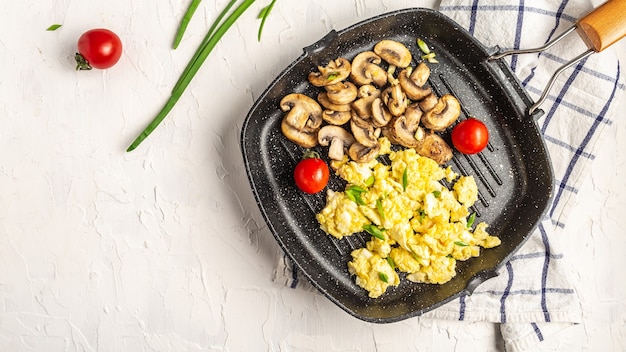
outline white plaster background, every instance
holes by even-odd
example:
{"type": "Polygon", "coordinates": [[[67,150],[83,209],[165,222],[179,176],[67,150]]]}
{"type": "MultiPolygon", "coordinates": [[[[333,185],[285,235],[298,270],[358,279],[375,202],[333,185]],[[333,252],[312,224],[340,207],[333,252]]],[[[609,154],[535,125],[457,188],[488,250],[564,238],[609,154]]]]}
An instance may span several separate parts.
{"type": "MultiPolygon", "coordinates": [[[[244,117],[258,95],[302,50],[334,28],[341,29],[365,17],[404,7],[433,6],[437,1],[278,1],[258,43],[256,14],[268,1],[257,1],[220,42],[171,114],[148,140],[132,153],[124,152],[127,146],[160,109],[184,66],[226,0],[202,2],[178,50],[170,49],[174,34],[188,1],[179,0],[39,1],[5,1],[0,12],[0,351],[444,351],[501,351],[502,347],[497,326],[417,319],[386,325],[373,325],[356,320],[321,296],[276,286],[271,280],[275,256],[280,252],[256,207],[244,171],[238,138],[244,117]],[[104,71],[75,72],[73,60],[76,40],[85,30],[106,26],[119,34],[125,45],[121,60],[114,68],[104,71]],[[55,22],[64,26],[51,33],[45,29],[55,22]]],[[[626,120],[620,119],[608,136],[570,222],[571,240],[565,243],[585,309],[584,323],[539,346],[543,351],[626,351],[626,283],[623,272],[626,262],[626,158],[626,120]]]]}

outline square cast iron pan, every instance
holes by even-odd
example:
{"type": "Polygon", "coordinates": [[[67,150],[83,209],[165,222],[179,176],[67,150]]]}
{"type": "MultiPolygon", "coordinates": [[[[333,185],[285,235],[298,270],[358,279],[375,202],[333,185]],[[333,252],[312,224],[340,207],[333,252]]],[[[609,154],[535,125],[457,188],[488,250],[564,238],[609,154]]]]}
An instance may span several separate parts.
{"type": "MultiPolygon", "coordinates": [[[[438,12],[429,9],[411,8],[385,14],[368,19],[340,31],[332,31],[318,42],[310,46],[276,78],[254,104],[245,119],[241,134],[241,146],[248,178],[258,205],[268,226],[278,243],[316,288],[338,306],[355,317],[368,322],[389,323],[420,315],[464,294],[471,294],[477,285],[496,275],[498,270],[519,248],[533,231],[544,214],[552,198],[553,172],[545,144],[534,120],[544,112],[540,110],[530,117],[526,112],[532,101],[503,60],[487,61],[488,57],[499,50],[486,48],[455,22],[438,12]],[[438,94],[451,93],[459,99],[463,108],[460,120],[473,116],[484,121],[490,132],[490,143],[482,153],[470,156],[457,153],[449,163],[457,173],[475,176],[479,189],[479,199],[472,209],[478,216],[476,220],[488,222],[490,234],[500,237],[502,244],[495,248],[481,251],[480,257],[457,263],[457,276],[443,285],[417,284],[401,278],[402,283],[376,299],[369,298],[366,291],[356,285],[347,268],[351,250],[365,246],[368,237],[361,233],[339,241],[321,231],[315,216],[325,205],[325,191],[311,196],[300,192],[293,182],[293,170],[305,150],[283,138],[279,125],[284,115],[279,106],[280,99],[289,93],[298,92],[315,98],[320,89],[308,84],[307,73],[339,57],[351,59],[360,52],[372,49],[375,43],[383,39],[392,39],[404,43],[418,59],[421,54],[415,42],[418,37],[426,41],[436,54],[439,64],[428,64],[432,71],[429,83],[438,94]]],[[[342,190],[343,184],[336,176],[332,176],[328,188],[342,190]]],[[[316,147],[320,155],[326,155],[326,149],[316,147]]],[[[449,142],[449,130],[441,135],[449,142]]]]}

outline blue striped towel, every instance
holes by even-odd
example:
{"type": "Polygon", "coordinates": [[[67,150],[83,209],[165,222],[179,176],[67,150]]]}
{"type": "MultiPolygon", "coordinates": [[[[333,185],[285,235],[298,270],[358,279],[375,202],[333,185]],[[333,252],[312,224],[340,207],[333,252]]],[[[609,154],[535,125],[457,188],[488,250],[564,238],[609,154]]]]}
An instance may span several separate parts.
{"type": "MultiPolygon", "coordinates": [[[[625,77],[614,49],[610,48],[603,52],[592,55],[560,75],[542,108],[546,114],[537,122],[547,143],[555,173],[555,197],[547,215],[525,245],[502,269],[498,276],[480,285],[471,296],[464,296],[426,314],[418,319],[433,318],[499,323],[507,351],[523,351],[561,330],[581,321],[582,311],[574,286],[568,277],[571,272],[566,255],[559,248],[559,239],[567,234],[567,218],[579,188],[592,166],[596,147],[602,136],[612,125],[612,119],[617,116],[620,103],[626,101],[625,77]]],[[[534,0],[442,0],[439,10],[457,22],[488,47],[497,45],[503,49],[533,48],[541,46],[573,25],[575,21],[595,7],[589,0],[534,0]]],[[[507,61],[533,99],[538,99],[552,74],[562,65],[587,49],[575,32],[544,53],[509,56],[507,61]]],[[[298,271],[284,256],[276,267],[275,280],[288,286],[314,290],[305,280],[298,280],[298,271]]]]}

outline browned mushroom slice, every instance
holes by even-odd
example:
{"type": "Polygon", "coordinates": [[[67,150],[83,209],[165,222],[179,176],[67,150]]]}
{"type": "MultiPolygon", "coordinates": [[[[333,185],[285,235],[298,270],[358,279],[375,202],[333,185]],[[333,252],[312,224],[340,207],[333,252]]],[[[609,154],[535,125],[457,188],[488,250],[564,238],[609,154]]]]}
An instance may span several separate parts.
{"type": "Polygon", "coordinates": [[[352,109],[351,108],[350,104],[336,104],[331,102],[328,98],[328,96],[326,92],[322,92],[318,94],[317,99],[320,104],[325,108],[329,110],[338,111],[349,111],[352,109]]]}
{"type": "Polygon", "coordinates": [[[435,106],[424,114],[421,119],[422,123],[425,127],[434,131],[442,131],[453,124],[457,120],[460,115],[461,108],[458,100],[453,95],[445,94],[440,98],[435,106]]]}
{"type": "Polygon", "coordinates": [[[384,90],[382,93],[382,99],[385,104],[388,108],[390,112],[393,116],[398,116],[402,115],[405,111],[408,104],[405,93],[402,90],[401,85],[392,85],[384,90]]]}
{"type": "Polygon", "coordinates": [[[342,105],[350,104],[352,102],[356,99],[358,91],[357,87],[351,82],[346,81],[344,82],[339,82],[331,85],[325,86],[326,93],[329,101],[335,104],[342,105]]]}
{"type": "Polygon", "coordinates": [[[408,49],[405,45],[399,42],[391,40],[382,40],[374,46],[374,52],[378,55],[389,64],[402,68],[408,67],[412,59],[412,55],[408,49]]]}
{"type": "Polygon", "coordinates": [[[408,106],[405,114],[398,117],[395,117],[386,130],[386,134],[392,143],[399,144],[403,146],[413,148],[418,147],[421,142],[421,137],[419,141],[416,136],[416,132],[420,129],[419,124],[422,113],[418,106],[414,103],[408,106]]]}
{"type": "Polygon", "coordinates": [[[380,149],[380,143],[370,147],[365,146],[355,141],[350,147],[348,153],[349,157],[354,161],[358,163],[362,163],[369,162],[375,159],[379,155],[380,149]]]}
{"type": "Polygon", "coordinates": [[[287,113],[281,123],[281,129],[286,138],[299,145],[306,148],[310,148],[317,145],[317,134],[322,123],[322,110],[319,104],[313,99],[305,95],[297,93],[293,93],[286,96],[281,100],[280,105],[281,109],[287,113]]]}
{"type": "Polygon", "coordinates": [[[424,87],[430,75],[430,69],[426,64],[422,62],[413,70],[409,68],[402,70],[398,77],[399,83],[408,98],[412,100],[422,100],[432,92],[431,87],[424,87]]]}
{"type": "Polygon", "coordinates": [[[360,117],[367,118],[372,116],[372,105],[373,101],[381,95],[381,91],[372,85],[362,85],[358,90],[358,95],[359,99],[355,100],[351,105],[353,109],[360,117]]]}
{"type": "Polygon", "coordinates": [[[351,111],[335,111],[327,109],[323,111],[322,116],[323,120],[332,125],[336,125],[338,126],[342,125],[346,123],[350,120],[351,116],[351,111]]]}
{"type": "Polygon", "coordinates": [[[381,63],[381,58],[372,51],[366,51],[358,54],[356,56],[352,61],[350,78],[355,84],[360,86],[372,83],[379,87],[384,86],[387,82],[387,71],[378,65],[381,63]]]}
{"type": "Polygon", "coordinates": [[[371,116],[373,123],[374,127],[382,127],[387,125],[391,120],[393,116],[389,111],[387,107],[384,103],[381,98],[377,98],[372,101],[371,107],[371,116]]]}
{"type": "Polygon", "coordinates": [[[423,135],[421,142],[418,147],[415,148],[418,154],[432,159],[440,165],[447,163],[453,156],[453,152],[449,145],[438,135],[431,132],[431,133],[423,135]]]}
{"type": "Polygon", "coordinates": [[[308,79],[310,83],[318,87],[330,85],[335,83],[340,82],[347,78],[350,74],[351,70],[351,63],[347,59],[343,58],[339,58],[335,60],[330,62],[325,66],[318,66],[318,72],[312,72],[308,75],[308,79]]]}
{"type": "Polygon", "coordinates": [[[433,93],[431,93],[428,95],[418,103],[422,111],[426,112],[434,108],[438,101],[438,100],[437,96],[433,93]]]}
{"type": "Polygon", "coordinates": [[[372,147],[379,143],[378,142],[375,127],[367,121],[361,118],[357,114],[352,114],[350,125],[352,133],[356,141],[367,147],[372,147]]]}
{"type": "Polygon", "coordinates": [[[341,127],[337,126],[328,125],[321,128],[318,133],[318,141],[321,146],[329,146],[328,156],[332,159],[341,161],[343,158],[345,153],[355,141],[355,140],[351,133],[341,127]]]}

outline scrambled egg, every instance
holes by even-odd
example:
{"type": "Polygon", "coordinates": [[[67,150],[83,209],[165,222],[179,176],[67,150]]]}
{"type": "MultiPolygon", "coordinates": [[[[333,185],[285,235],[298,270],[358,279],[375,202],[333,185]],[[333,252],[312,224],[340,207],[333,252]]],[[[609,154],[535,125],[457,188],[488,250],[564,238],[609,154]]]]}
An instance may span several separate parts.
{"type": "Polygon", "coordinates": [[[474,225],[474,215],[468,209],[477,200],[478,190],[473,176],[458,176],[450,167],[443,169],[433,160],[418,155],[414,149],[391,151],[389,141],[383,137],[379,141],[392,164],[386,165],[380,162],[358,163],[346,159],[332,164],[337,174],[348,182],[344,192],[328,190],[325,208],[316,216],[321,228],[327,233],[339,239],[365,231],[373,236],[364,248],[355,249],[351,254],[352,259],[347,265],[357,284],[368,291],[370,297],[375,298],[381,296],[389,286],[397,286],[400,282],[399,272],[412,282],[442,284],[456,276],[456,260],[462,261],[480,255],[480,247],[491,248],[500,245],[499,238],[489,235],[484,222],[474,225]],[[443,180],[454,185],[449,189],[442,184],[443,180]]]}

